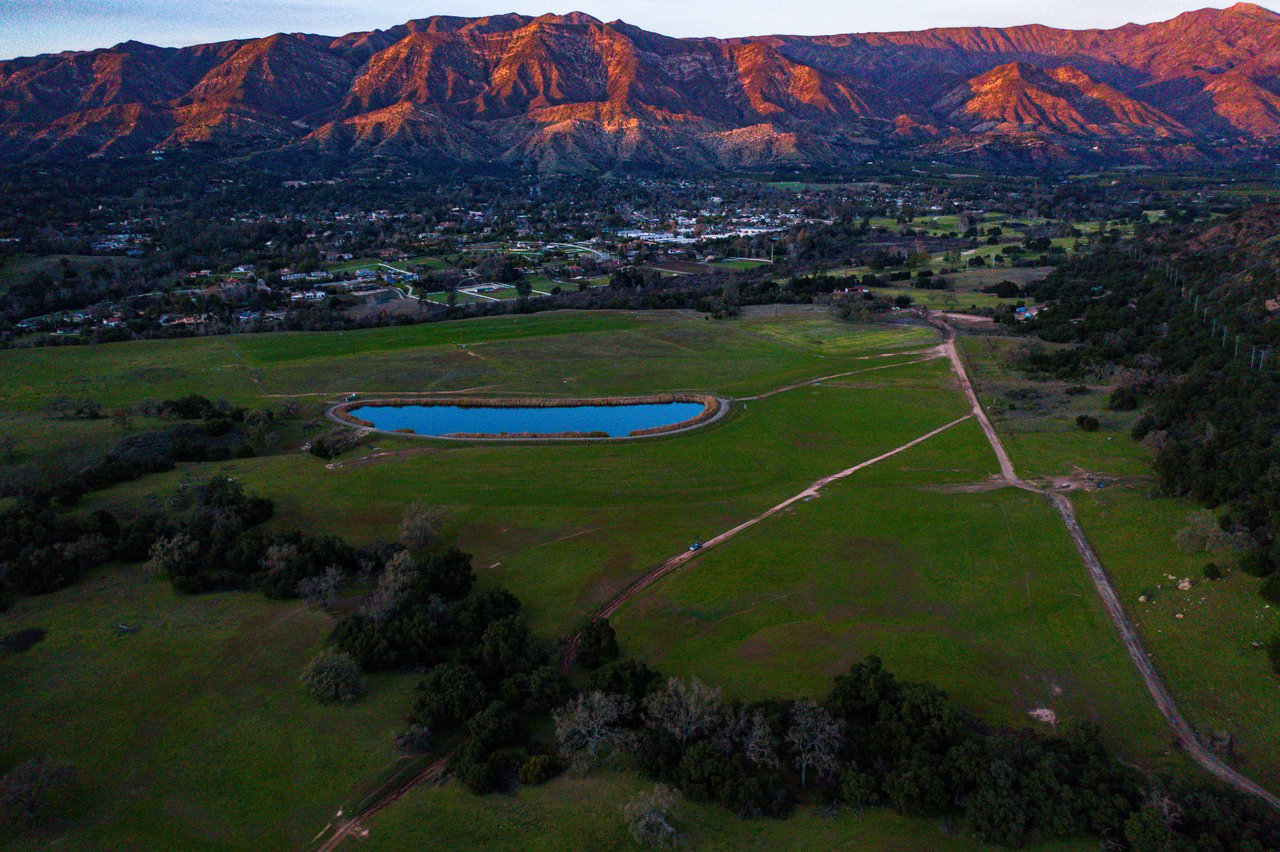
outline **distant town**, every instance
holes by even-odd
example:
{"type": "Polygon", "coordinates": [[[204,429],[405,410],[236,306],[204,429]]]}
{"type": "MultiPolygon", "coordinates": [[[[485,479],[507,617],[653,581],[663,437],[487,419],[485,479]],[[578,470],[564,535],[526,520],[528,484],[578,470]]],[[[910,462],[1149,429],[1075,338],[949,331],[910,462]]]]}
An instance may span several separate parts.
{"type": "MultiPolygon", "coordinates": [[[[713,275],[780,282],[791,275],[830,274],[852,280],[818,289],[843,296],[885,297],[909,304],[927,289],[935,303],[956,290],[956,274],[985,269],[981,284],[1004,301],[972,300],[965,305],[1025,317],[1036,309],[1018,298],[1026,276],[991,274],[997,269],[1046,268],[1101,234],[1202,213],[1216,203],[1212,184],[1181,193],[1175,176],[1124,172],[1084,182],[904,169],[870,180],[817,180],[482,177],[348,174],[313,180],[226,173],[229,167],[195,164],[191,183],[175,182],[163,156],[117,171],[91,195],[69,192],[73,171],[93,186],[94,164],[40,173],[10,172],[11,197],[32,199],[0,214],[0,281],[7,295],[0,337],[7,345],[36,345],[149,337],[413,322],[510,310],[592,305],[584,293],[609,287],[691,287],[713,275]]],[[[1218,187],[1226,199],[1242,189],[1229,175],[1218,187]]]]}

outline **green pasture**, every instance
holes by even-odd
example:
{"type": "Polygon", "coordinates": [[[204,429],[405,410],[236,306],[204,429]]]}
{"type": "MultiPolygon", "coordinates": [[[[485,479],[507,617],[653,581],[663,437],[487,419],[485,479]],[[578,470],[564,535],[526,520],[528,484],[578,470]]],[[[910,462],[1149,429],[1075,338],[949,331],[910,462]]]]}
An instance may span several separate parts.
{"type": "Polygon", "coordinates": [[[1001,298],[991,294],[976,292],[959,292],[952,290],[917,289],[908,285],[899,287],[873,287],[871,292],[879,297],[891,299],[903,294],[910,296],[914,304],[930,310],[938,310],[951,311],[973,309],[991,309],[1001,305],[1012,305],[1022,300],[1015,298],[1001,298]]]}
{"type": "MultiPolygon", "coordinates": [[[[390,675],[373,677],[369,696],[350,708],[320,705],[304,693],[296,681],[302,665],[321,648],[333,619],[298,602],[272,603],[251,592],[179,598],[164,579],[148,577],[139,566],[105,568],[68,589],[44,597],[21,599],[0,620],[5,632],[31,626],[47,629],[48,637],[24,653],[0,655],[0,700],[5,722],[0,729],[0,761],[5,764],[39,754],[74,763],[82,780],[72,826],[54,844],[61,849],[227,849],[300,848],[324,825],[357,778],[381,768],[392,758],[391,733],[402,726],[413,683],[390,675]]],[[[45,848],[55,838],[39,835],[20,848],[45,848]]]]}
{"type": "MultiPolygon", "coordinates": [[[[817,479],[880,455],[968,413],[945,361],[927,356],[937,336],[915,326],[854,326],[812,312],[714,322],[687,312],[565,312],[340,333],[251,335],[0,353],[0,428],[20,433],[20,461],[107,444],[123,433],[110,419],[84,423],[47,420],[41,410],[51,395],[92,396],[108,407],[195,393],[262,408],[301,398],[313,419],[322,401],[350,391],[366,396],[427,391],[568,397],[696,389],[735,399],[725,419],[688,433],[617,443],[468,443],[374,434],[330,465],[301,451],[179,468],[90,495],[81,509],[106,508],[123,516],[162,501],[184,481],[225,473],[276,502],[275,526],[341,534],[355,543],[394,538],[404,505],[418,500],[447,507],[447,534],[472,555],[481,586],[506,585],[522,599],[540,636],[561,637],[645,570],[799,493],[817,479]]],[[[736,697],[824,694],[833,676],[866,654],[877,653],[903,678],[937,681],[961,706],[1003,724],[1031,725],[1026,712],[1045,705],[1064,719],[1096,719],[1119,751],[1146,766],[1183,765],[1101,608],[1056,513],[1037,494],[984,487],[997,466],[975,422],[969,418],[710,549],[623,607],[613,619],[625,650],[671,674],[698,676],[736,697]]],[[[20,601],[0,622],[49,629],[49,638],[24,654],[0,658],[0,700],[7,709],[0,759],[45,752],[77,763],[87,788],[67,848],[301,848],[354,789],[391,762],[390,737],[411,701],[412,678],[375,678],[370,698],[348,709],[316,706],[297,689],[297,670],[324,642],[330,616],[245,593],[176,598],[166,584],[131,567],[105,569],[63,593],[20,601]],[[116,636],[116,622],[142,629],[116,636]]],[[[450,786],[415,792],[372,821],[370,842],[381,848],[620,848],[628,844],[616,809],[639,785],[630,775],[605,774],[481,800],[450,786]]],[[[1193,617],[1155,636],[1153,650],[1191,716],[1231,731],[1250,765],[1277,757],[1264,679],[1233,687],[1263,663],[1249,650],[1197,686],[1194,672],[1253,635],[1220,627],[1249,602],[1255,580],[1234,575],[1213,588],[1224,599],[1211,622],[1193,617]],[[1229,695],[1260,708],[1232,716],[1229,695]]],[[[1069,399],[1047,382],[1040,411],[1007,407],[1020,378],[999,367],[1000,340],[964,340],[963,345],[1021,474],[1042,477],[1081,468],[1135,479],[1145,474],[1143,456],[1109,420],[1098,434],[1074,431],[1074,412],[1101,408],[1107,390],[1069,399]]],[[[689,832],[700,848],[785,848],[815,836],[828,847],[977,848],[932,824],[879,813],[827,821],[806,812],[790,822],[741,822],[717,810],[689,807],[689,832]]],[[[1084,523],[1129,601],[1147,583],[1152,554],[1164,554],[1179,517],[1137,490],[1076,495],[1084,523]]]]}
{"type": "Polygon", "coordinates": [[[423,255],[410,258],[406,261],[400,263],[392,264],[404,268],[410,265],[424,267],[431,269],[445,269],[452,268],[452,264],[441,258],[428,256],[423,255]]]}
{"type": "Polygon", "coordinates": [[[744,331],[777,341],[796,349],[816,351],[822,356],[897,348],[924,347],[936,344],[936,335],[931,330],[917,326],[874,326],[852,327],[847,324],[803,314],[772,318],[754,318],[741,321],[738,326],[744,331]]]}
{"type": "Polygon", "coordinates": [[[961,338],[960,342],[980,398],[997,427],[1016,470],[1023,478],[1043,479],[1089,473],[1110,480],[1118,478],[1146,480],[1151,476],[1151,451],[1130,439],[1129,432],[1137,412],[1116,412],[1106,409],[1111,387],[1104,385],[1091,385],[1087,394],[1069,395],[1065,390],[1075,382],[1029,380],[1019,371],[1000,365],[1001,353],[1016,341],[1007,337],[961,338]],[[1086,433],[1076,425],[1075,418],[1084,413],[1100,420],[1100,430],[1086,433]]]}
{"type": "MultiPolygon", "coordinates": [[[[507,317],[333,333],[283,333],[140,342],[89,347],[10,350],[0,353],[0,367],[7,379],[0,387],[0,411],[12,414],[38,412],[52,396],[93,397],[109,409],[148,397],[167,398],[196,392],[246,405],[278,404],[283,398],[359,392],[368,393],[455,390],[490,384],[495,392],[562,393],[567,396],[606,392],[636,392],[701,387],[736,395],[825,372],[825,352],[762,336],[750,322],[741,325],[708,322],[692,312],[633,313],[557,312],[524,317],[507,317]]],[[[829,338],[846,328],[869,350],[883,350],[925,340],[928,334],[891,328],[859,330],[826,318],[807,321],[829,338]]]]}
{"type": "Polygon", "coordinates": [[[352,271],[365,268],[377,268],[381,264],[396,265],[375,257],[367,257],[332,263],[327,266],[329,272],[343,272],[352,271]]]}
{"type": "Polygon", "coordinates": [[[826,694],[831,678],[868,654],[878,654],[900,677],[938,682],[961,706],[999,724],[1030,725],[1026,714],[1040,706],[1053,710],[1061,721],[1086,719],[1098,722],[1114,745],[1147,761],[1164,760],[1169,737],[1102,609],[1059,518],[1043,497],[1011,488],[975,492],[964,488],[984,482],[996,467],[977,423],[969,421],[827,488],[816,498],[799,504],[703,554],[623,609],[613,620],[626,649],[667,672],[703,678],[741,699],[826,694]]]}
{"type": "Polygon", "coordinates": [[[1261,645],[1280,632],[1280,613],[1256,594],[1261,581],[1232,568],[1239,554],[1226,550],[1181,550],[1176,535],[1188,525],[1189,515],[1204,511],[1194,504],[1174,499],[1151,500],[1148,486],[1119,486],[1073,496],[1083,528],[1106,567],[1145,644],[1188,720],[1205,735],[1231,736],[1236,766],[1273,790],[1280,786],[1280,739],[1277,735],[1277,720],[1280,716],[1280,688],[1261,645]],[[1203,567],[1212,560],[1229,571],[1223,579],[1212,581],[1202,578],[1203,567]],[[1190,590],[1182,591],[1176,587],[1184,577],[1194,581],[1190,590]],[[1149,602],[1138,601],[1146,593],[1149,602]]]}
{"type": "MultiPolygon", "coordinates": [[[[283,333],[132,342],[91,347],[8,350],[0,354],[0,364],[7,380],[0,386],[0,411],[39,410],[53,396],[93,397],[109,407],[147,398],[166,398],[195,392],[245,405],[280,400],[262,382],[281,377],[284,390],[299,395],[343,392],[342,388],[326,387],[323,377],[333,366],[380,356],[416,361],[425,349],[442,350],[504,341],[617,331],[646,323],[640,315],[567,312],[330,333],[283,333]]],[[[391,374],[385,381],[407,391],[412,386],[391,374]]]]}
{"type": "Polygon", "coordinates": [[[1156,483],[1150,467],[1151,451],[1128,437],[1136,412],[1112,412],[1105,407],[1111,387],[1094,385],[1086,395],[1064,395],[1068,383],[1032,381],[999,363],[999,354],[1010,341],[996,338],[960,339],[972,375],[1019,474],[1049,483],[1056,477],[1084,478],[1087,488],[1071,494],[1082,525],[1185,717],[1207,738],[1230,736],[1234,753],[1228,756],[1238,767],[1273,789],[1280,785],[1280,743],[1276,735],[1280,693],[1259,642],[1264,642],[1280,628],[1280,615],[1256,594],[1260,581],[1235,570],[1216,583],[1202,579],[1203,567],[1210,560],[1230,570],[1239,555],[1229,550],[1184,552],[1175,539],[1199,507],[1185,501],[1153,496],[1156,483]],[[1044,395],[1040,410],[1007,409],[1012,390],[1030,388],[1044,395]],[[1101,420],[1099,432],[1083,432],[1073,421],[1082,412],[1101,420]],[[1179,591],[1175,586],[1184,577],[1194,581],[1191,591],[1179,591]],[[1149,603],[1138,601],[1149,592],[1149,603]]]}
{"type": "MultiPolygon", "coordinates": [[[[217,469],[276,499],[278,525],[335,531],[354,540],[393,538],[403,506],[416,500],[447,505],[458,541],[474,554],[482,581],[508,586],[524,601],[538,631],[548,636],[562,635],[636,575],[682,549],[693,539],[709,537],[804,489],[811,481],[894,447],[963,414],[962,401],[946,385],[949,378],[926,363],[887,371],[894,358],[848,364],[866,370],[846,379],[858,386],[803,387],[737,405],[725,420],[688,434],[621,443],[461,443],[378,435],[332,468],[302,453],[224,462],[217,469]],[[897,387],[914,369],[921,372],[908,387],[897,387]],[[374,446],[390,456],[372,456],[374,446]]],[[[118,486],[93,503],[123,513],[163,498],[190,469],[118,486]]]]}
{"type": "MultiPolygon", "coordinates": [[[[457,291],[455,295],[455,304],[475,304],[487,301],[469,293],[457,291]]],[[[423,294],[424,298],[442,304],[448,304],[448,291],[436,291],[423,294]]]]}
{"type": "Polygon", "coordinates": [[[977,291],[1006,280],[1021,286],[1041,280],[1052,271],[1052,267],[998,267],[968,269],[945,275],[950,283],[959,291],[977,291]]]}
{"type": "Polygon", "coordinates": [[[746,259],[736,259],[716,262],[713,266],[737,270],[752,269],[761,267],[771,265],[768,260],[746,259]]]}

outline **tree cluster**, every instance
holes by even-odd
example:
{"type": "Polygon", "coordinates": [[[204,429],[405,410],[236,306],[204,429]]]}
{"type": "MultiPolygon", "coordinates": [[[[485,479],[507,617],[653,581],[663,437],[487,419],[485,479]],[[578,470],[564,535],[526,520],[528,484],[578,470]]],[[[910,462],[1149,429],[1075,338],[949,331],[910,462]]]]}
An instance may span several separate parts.
{"type": "MultiPolygon", "coordinates": [[[[1250,535],[1260,553],[1240,565],[1251,573],[1271,578],[1280,559],[1274,520],[1280,510],[1280,417],[1280,371],[1255,353],[1280,345],[1280,331],[1264,304],[1280,289],[1270,260],[1246,245],[1206,245],[1194,251],[1185,248],[1201,231],[1173,228],[1152,233],[1143,245],[1144,257],[1107,242],[1091,255],[1073,259],[1027,290],[1047,307],[1021,328],[1067,347],[1030,352],[1022,363],[1030,373],[1062,380],[1109,379],[1117,383],[1107,407],[1118,412],[1143,408],[1132,434],[1155,450],[1154,468],[1164,493],[1190,497],[1210,507],[1220,507],[1224,530],[1250,535]],[[1176,279],[1166,269],[1177,269],[1176,279]]],[[[1255,219],[1274,223],[1277,212],[1269,208],[1243,212],[1226,220],[1246,227],[1255,219]]],[[[1263,592],[1280,598],[1279,578],[1263,592]]],[[[1088,430],[1093,417],[1078,424],[1088,430]]]]}
{"type": "MultiPolygon", "coordinates": [[[[774,700],[747,705],[720,701],[719,693],[696,680],[666,679],[632,660],[619,661],[592,673],[586,690],[553,713],[559,747],[585,769],[618,754],[646,776],[697,801],[716,801],[742,816],[784,816],[804,797],[839,801],[851,807],[887,806],[906,814],[945,819],[984,841],[1015,847],[1059,837],[1090,835],[1136,850],[1191,849],[1269,849],[1280,843],[1280,821],[1258,802],[1221,789],[1191,786],[1167,778],[1148,779],[1111,757],[1092,726],[1073,725],[1054,737],[1024,730],[994,729],[953,706],[943,692],[931,684],[900,682],[873,656],[836,678],[826,702],[774,700]]],[[[644,826],[645,821],[628,814],[629,825],[644,826]]]]}

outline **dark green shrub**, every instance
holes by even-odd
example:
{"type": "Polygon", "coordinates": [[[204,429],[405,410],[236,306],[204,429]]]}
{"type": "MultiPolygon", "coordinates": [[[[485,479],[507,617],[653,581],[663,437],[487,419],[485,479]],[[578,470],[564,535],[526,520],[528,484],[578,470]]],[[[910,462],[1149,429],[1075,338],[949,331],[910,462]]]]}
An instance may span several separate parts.
{"type": "Polygon", "coordinates": [[[35,627],[30,627],[6,635],[0,639],[0,646],[16,653],[24,652],[42,640],[48,634],[43,628],[35,627]]]}
{"type": "Polygon", "coordinates": [[[342,651],[331,649],[323,652],[311,661],[303,670],[300,679],[307,691],[315,698],[326,703],[336,702],[349,703],[363,696],[367,690],[367,682],[354,658],[342,651]]]}
{"type": "Polygon", "coordinates": [[[1111,410],[1120,411],[1127,411],[1136,409],[1138,406],[1138,395],[1134,388],[1127,386],[1120,386],[1115,389],[1110,396],[1108,406],[1111,410]]]}
{"type": "Polygon", "coordinates": [[[543,783],[560,774],[564,769],[563,762],[557,757],[553,755],[537,755],[524,762],[521,766],[518,773],[518,779],[521,784],[532,786],[543,783]]]}
{"type": "Polygon", "coordinates": [[[607,662],[614,660],[619,656],[620,651],[615,632],[607,619],[595,617],[590,620],[581,631],[578,653],[578,661],[585,669],[595,669],[607,662]]]}
{"type": "Polygon", "coordinates": [[[1272,575],[1276,570],[1276,562],[1270,553],[1262,548],[1253,548],[1245,553],[1240,559],[1238,566],[1242,571],[1253,576],[1264,577],[1272,575]]]}
{"type": "Polygon", "coordinates": [[[1268,577],[1258,592],[1264,599],[1273,604],[1280,605],[1280,573],[1275,573],[1268,577]]]}
{"type": "Polygon", "coordinates": [[[398,750],[406,754],[423,754],[429,752],[433,741],[429,727],[413,723],[408,730],[396,732],[393,736],[393,743],[398,750]]]}

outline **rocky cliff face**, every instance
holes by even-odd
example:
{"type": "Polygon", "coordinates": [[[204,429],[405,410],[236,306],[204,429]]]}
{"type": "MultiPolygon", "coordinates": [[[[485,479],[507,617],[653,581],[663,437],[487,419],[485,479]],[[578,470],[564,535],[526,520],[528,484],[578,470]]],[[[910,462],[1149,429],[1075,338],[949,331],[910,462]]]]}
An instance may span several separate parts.
{"type": "Polygon", "coordinates": [[[7,161],[142,153],[197,142],[229,144],[240,150],[306,150],[346,156],[377,154],[565,170],[636,166],[731,168],[806,163],[859,162],[880,145],[920,146],[928,155],[1017,156],[1032,162],[1183,160],[1274,139],[1280,134],[1280,15],[1243,3],[1224,10],[1200,10],[1157,24],[1072,32],[1044,27],[940,29],[909,33],[731,39],[676,39],[577,13],[564,16],[437,17],[343,37],[291,34],[174,49],[129,42],[107,49],[0,61],[0,156],[7,161]]]}

